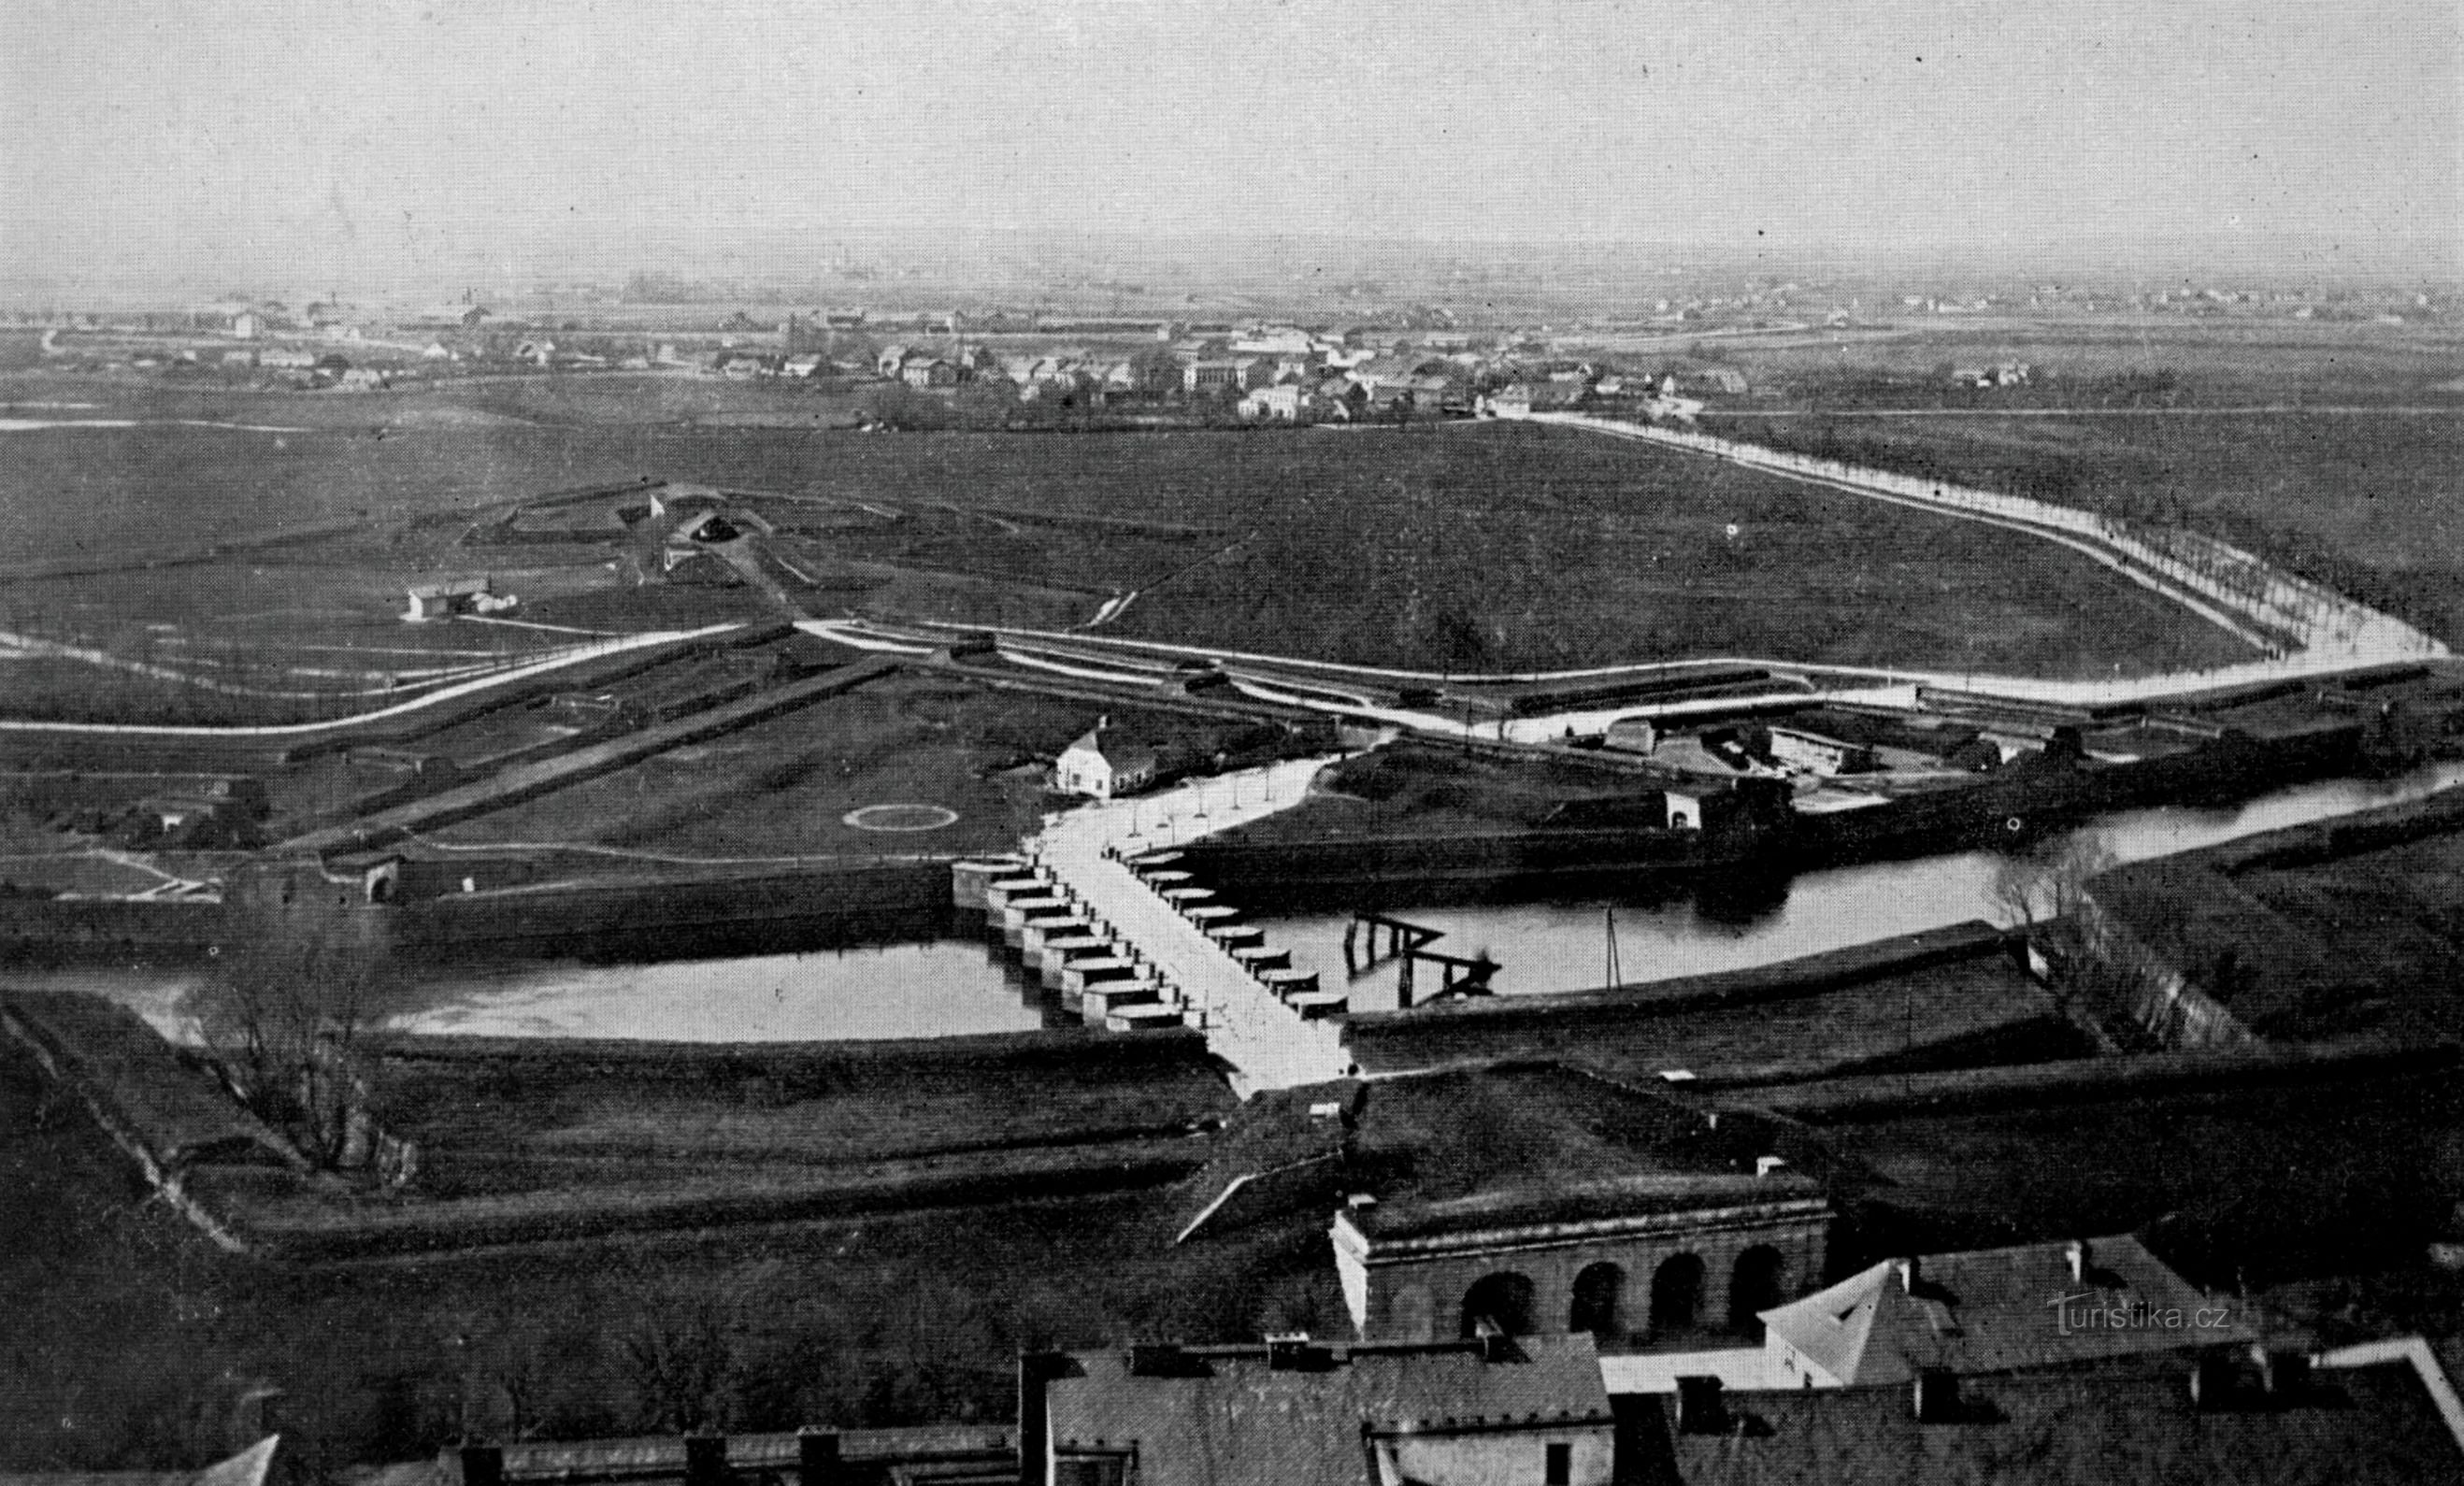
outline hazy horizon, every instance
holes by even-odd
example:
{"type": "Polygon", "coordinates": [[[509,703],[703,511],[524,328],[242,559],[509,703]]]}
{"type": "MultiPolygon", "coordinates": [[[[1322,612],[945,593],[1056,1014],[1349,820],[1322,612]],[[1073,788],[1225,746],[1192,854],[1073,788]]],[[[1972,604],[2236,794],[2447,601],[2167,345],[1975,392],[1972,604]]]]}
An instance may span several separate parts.
{"type": "Polygon", "coordinates": [[[855,0],[710,5],[193,5],[175,11],[36,0],[0,16],[9,78],[0,261],[11,285],[62,293],[270,285],[523,284],[658,271],[762,278],[807,276],[843,248],[950,256],[1071,239],[1106,259],[1173,243],[1419,244],[1472,251],[1634,246],[1783,264],[1867,259],[2046,267],[2143,252],[2211,262],[2217,272],[2455,277],[2464,21],[2433,7],[2259,5],[2177,15],[2102,1],[2041,12],[1953,3],[1783,4],[1696,16],[1634,5],[1293,4],[1235,8],[855,0]]]}

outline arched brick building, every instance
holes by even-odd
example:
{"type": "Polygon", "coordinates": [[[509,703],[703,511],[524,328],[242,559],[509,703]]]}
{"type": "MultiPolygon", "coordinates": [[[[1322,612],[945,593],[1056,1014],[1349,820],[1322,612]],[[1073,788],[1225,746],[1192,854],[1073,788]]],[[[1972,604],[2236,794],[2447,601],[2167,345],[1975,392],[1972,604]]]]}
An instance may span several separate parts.
{"type": "Polygon", "coordinates": [[[1607,1342],[1759,1337],[1758,1313],[1820,1286],[1835,1211],[1820,1187],[1758,1147],[1751,1132],[1670,1101],[1555,1065],[1520,1065],[1388,1081],[1372,1085],[1355,1151],[1363,1168],[1388,1175],[1334,1217],[1331,1239],[1354,1331],[1365,1341],[1422,1343],[1473,1335],[1486,1324],[1514,1335],[1590,1333],[1607,1342]]]}

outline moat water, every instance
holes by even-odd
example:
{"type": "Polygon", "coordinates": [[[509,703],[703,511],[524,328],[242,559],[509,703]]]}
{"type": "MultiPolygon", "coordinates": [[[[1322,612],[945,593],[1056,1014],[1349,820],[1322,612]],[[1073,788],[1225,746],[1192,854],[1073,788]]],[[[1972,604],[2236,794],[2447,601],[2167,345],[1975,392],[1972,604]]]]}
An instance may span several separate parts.
{"type": "MultiPolygon", "coordinates": [[[[951,932],[939,940],[835,951],[614,966],[547,963],[447,972],[407,990],[384,1025],[425,1034],[729,1041],[892,1038],[1019,1031],[1075,1024],[969,916],[954,915],[951,932]]],[[[1397,916],[1443,931],[1430,950],[1467,957],[1485,952],[1501,966],[1493,983],[1500,994],[1539,994],[1595,988],[1609,979],[1609,923],[1614,916],[1619,979],[1632,982],[1747,968],[1969,920],[2004,917],[1989,896],[1996,857],[1970,852],[1804,873],[1752,900],[1678,894],[1410,908],[1397,916]]],[[[2223,809],[2170,807],[2116,813],[2081,826],[2122,861],[2140,860],[2417,798],[2464,782],[2464,762],[2447,762],[2384,780],[2340,779],[2299,785],[2223,809]]],[[[1327,989],[1348,986],[1362,1010],[1394,1006],[1396,969],[1391,965],[1348,983],[1342,950],[1348,911],[1261,919],[1271,945],[1291,950],[1296,966],[1318,971],[1327,989]]],[[[130,1005],[171,1036],[191,1035],[185,1004],[198,975],[82,972],[11,976],[12,984],[99,991],[130,1005]]]]}

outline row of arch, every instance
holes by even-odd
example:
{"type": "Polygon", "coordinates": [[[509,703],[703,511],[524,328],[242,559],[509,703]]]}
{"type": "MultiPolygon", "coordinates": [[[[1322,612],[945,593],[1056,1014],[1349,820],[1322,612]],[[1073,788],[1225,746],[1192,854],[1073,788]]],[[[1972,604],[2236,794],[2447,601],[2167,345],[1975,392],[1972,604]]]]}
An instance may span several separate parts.
{"type": "MultiPolygon", "coordinates": [[[[1564,1331],[1614,1339],[1639,1331],[1654,1337],[1705,1330],[1712,1319],[1706,1312],[1708,1269],[1700,1255],[1682,1253],[1661,1261],[1652,1273],[1646,1304],[1638,1316],[1627,1294],[1627,1272],[1617,1263],[1603,1261],[1585,1266],[1574,1276],[1565,1301],[1564,1331]]],[[[1461,1334],[1468,1339],[1487,1324],[1513,1336],[1552,1330],[1531,1279],[1517,1271],[1501,1271],[1485,1276],[1466,1290],[1462,1308],[1461,1334]]],[[[1731,1268],[1727,1287],[1725,1323],[1729,1332],[1759,1341],[1762,1328],[1757,1314],[1780,1303],[1786,1298],[1787,1263],[1780,1251],[1768,1245],[1757,1245],[1741,1252],[1731,1268]]]]}

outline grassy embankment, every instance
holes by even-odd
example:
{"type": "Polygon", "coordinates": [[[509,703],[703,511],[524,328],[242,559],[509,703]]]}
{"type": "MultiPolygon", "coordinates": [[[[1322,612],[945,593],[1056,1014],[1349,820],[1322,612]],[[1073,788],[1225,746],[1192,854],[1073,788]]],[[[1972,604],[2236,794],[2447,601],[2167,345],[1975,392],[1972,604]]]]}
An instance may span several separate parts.
{"type": "MultiPolygon", "coordinates": [[[[144,1196],[125,1160],[11,1047],[0,1057],[0,1290],[17,1297],[0,1402],[0,1461],[13,1467],[179,1465],[195,1461],[199,1413],[236,1372],[283,1387],[286,1434],[312,1468],[424,1454],[467,1428],[571,1436],[677,1429],[694,1423],[769,1429],[1007,1416],[1017,1349],[1146,1335],[1228,1339],[1292,1324],[1324,1328],[1339,1316],[1317,1214],[1186,1249],[1169,1247],[1181,1198],[1161,1187],[1075,1198],[1013,1193],[998,1202],[297,1270],[226,1256],[144,1196]]],[[[701,1182],[711,1168],[742,1172],[801,1163],[851,1185],[933,1162],[930,1146],[1012,1142],[1011,1169],[1088,1137],[1092,1159],[1160,1141],[1202,1160],[1205,1145],[1180,1137],[1104,1138],[1185,1125],[1229,1104],[1219,1084],[1199,1073],[992,1065],[992,1076],[869,1077],[864,1052],[606,1050],[598,1060],[543,1060],[534,1047],[392,1066],[404,1122],[434,1142],[435,1180],[555,1195],[630,1181],[701,1182]]]]}

